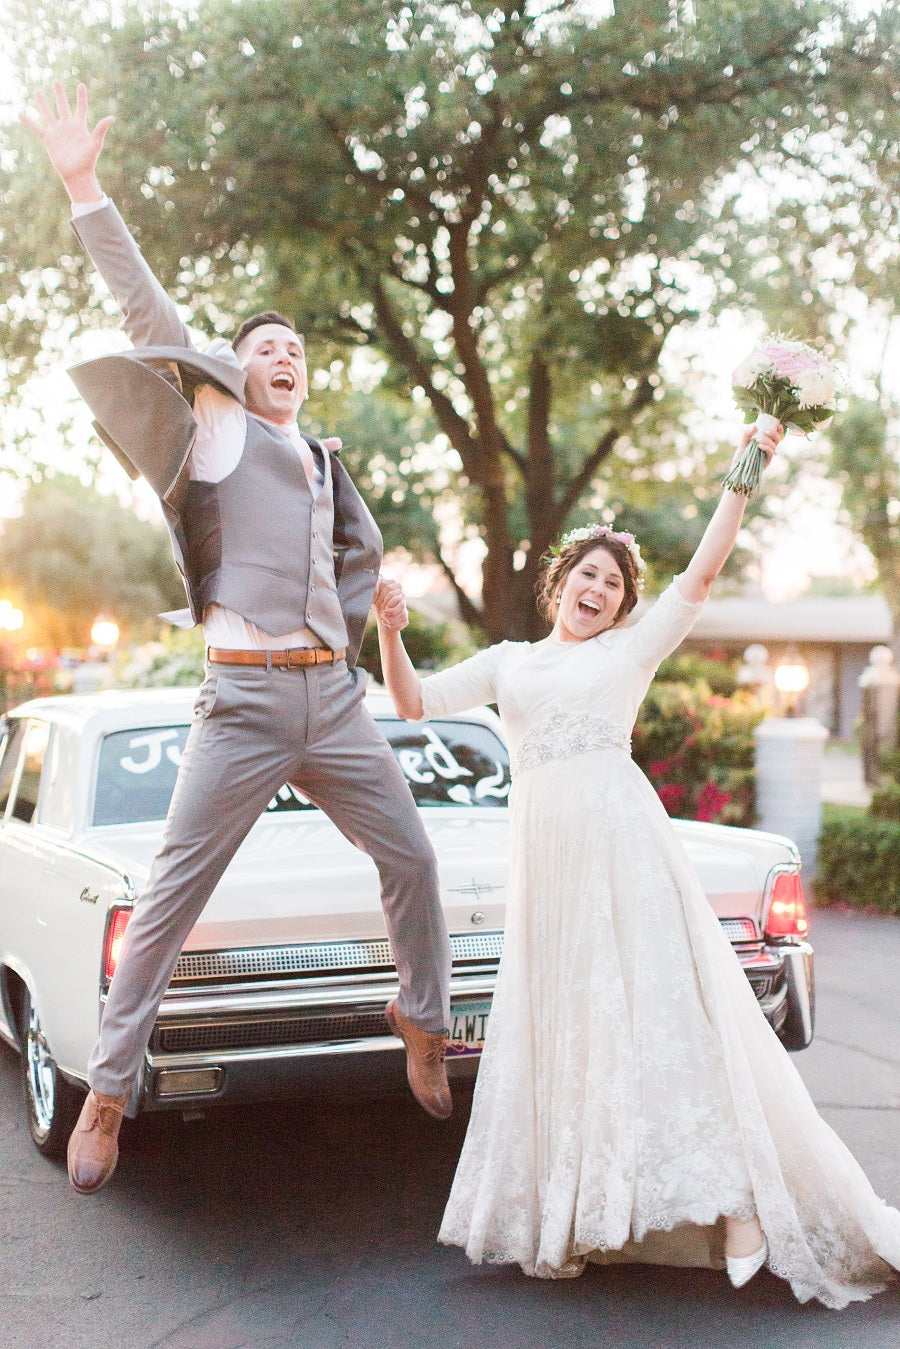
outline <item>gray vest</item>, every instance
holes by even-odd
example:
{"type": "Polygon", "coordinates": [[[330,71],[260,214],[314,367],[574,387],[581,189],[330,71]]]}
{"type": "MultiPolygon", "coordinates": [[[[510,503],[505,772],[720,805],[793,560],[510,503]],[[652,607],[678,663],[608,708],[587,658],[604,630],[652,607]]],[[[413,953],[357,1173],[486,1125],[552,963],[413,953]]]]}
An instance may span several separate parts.
{"type": "Polygon", "coordinates": [[[300,458],[288,438],[275,427],[248,414],[246,443],[235,471],[216,484],[193,480],[187,485],[182,514],[186,543],[186,568],[192,591],[202,607],[216,602],[275,636],[307,626],[328,648],[341,649],[348,645],[347,631],[336,588],[333,539],[334,509],[330,456],[320,449],[324,462],[324,485],[314,501],[300,458]]]}

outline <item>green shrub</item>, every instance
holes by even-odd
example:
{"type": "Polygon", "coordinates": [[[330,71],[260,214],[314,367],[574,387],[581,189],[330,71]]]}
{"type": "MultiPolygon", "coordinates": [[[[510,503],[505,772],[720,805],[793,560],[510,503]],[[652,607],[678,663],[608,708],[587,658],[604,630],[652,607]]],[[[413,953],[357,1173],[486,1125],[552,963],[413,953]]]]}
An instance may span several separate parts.
{"type": "Polygon", "coordinates": [[[879,768],[884,774],[900,783],[900,748],[896,749],[882,751],[879,757],[879,768]]]}
{"type": "Polygon", "coordinates": [[[720,660],[693,653],[682,653],[670,656],[661,663],[655,677],[657,682],[667,682],[695,684],[703,681],[714,694],[725,697],[732,697],[739,690],[736,675],[738,662],[734,660],[720,660]]]}
{"type": "Polygon", "coordinates": [[[861,907],[873,906],[884,912],[900,915],[900,824],[861,814],[857,820],[834,820],[823,825],[818,844],[818,874],[814,882],[814,889],[818,898],[827,902],[843,902],[861,907]]]}
{"type": "Polygon", "coordinates": [[[632,737],[633,757],[652,782],[669,815],[741,826],[751,825],[755,817],[755,749],[753,731],[763,714],[751,695],[740,693],[731,698],[713,694],[708,684],[702,681],[693,684],[661,682],[653,684],[642,706],[632,737]]]}
{"type": "Polygon", "coordinates": [[[900,824],[900,781],[888,781],[884,786],[873,791],[870,809],[871,816],[878,819],[890,821],[900,824]]]}

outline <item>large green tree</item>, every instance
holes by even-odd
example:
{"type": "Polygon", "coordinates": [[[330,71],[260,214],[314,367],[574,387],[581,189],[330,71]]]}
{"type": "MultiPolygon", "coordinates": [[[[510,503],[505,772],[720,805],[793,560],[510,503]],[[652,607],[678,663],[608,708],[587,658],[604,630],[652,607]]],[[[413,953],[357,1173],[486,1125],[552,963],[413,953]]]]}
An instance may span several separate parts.
{"type": "MultiPolygon", "coordinates": [[[[897,88],[891,53],[899,22],[894,6],[855,21],[850,3],[765,0],[618,0],[614,7],[563,0],[456,0],[391,4],[376,0],[205,0],[191,13],[138,3],[71,8],[30,0],[7,36],[26,78],[87,76],[96,111],[118,115],[105,158],[106,180],[164,281],[213,333],[264,301],[296,314],[340,385],[356,348],[369,353],[384,392],[410,402],[458,472],[456,494],[486,544],[480,609],[459,592],[464,614],[495,639],[535,632],[531,595],[539,556],[591,496],[615,456],[666,432],[659,355],[672,328],[722,304],[803,309],[805,337],[825,333],[830,299],[818,284],[822,250],[843,257],[843,277],[888,255],[895,244],[897,88]]],[[[84,266],[64,237],[43,164],[11,138],[0,204],[2,311],[10,357],[25,370],[41,335],[28,325],[37,308],[62,327],[83,302],[84,266]]],[[[439,498],[423,467],[421,541],[440,555],[439,498]]],[[[409,456],[375,473],[384,503],[403,500],[409,456]]]]}
{"type": "Polygon", "coordinates": [[[25,492],[19,515],[0,522],[0,581],[11,589],[30,618],[37,609],[48,632],[34,634],[39,643],[89,645],[91,624],[100,612],[115,618],[122,627],[140,633],[158,627],[157,612],[184,606],[184,591],[172,560],[165,530],[138,519],[118,501],[66,474],[35,481],[25,492]]]}

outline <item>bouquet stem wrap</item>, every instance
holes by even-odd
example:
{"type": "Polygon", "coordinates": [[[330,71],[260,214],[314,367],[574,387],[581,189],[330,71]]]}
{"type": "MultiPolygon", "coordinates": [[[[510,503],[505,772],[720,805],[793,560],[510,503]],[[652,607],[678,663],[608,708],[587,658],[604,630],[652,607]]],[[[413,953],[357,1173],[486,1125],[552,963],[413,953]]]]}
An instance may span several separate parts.
{"type": "MultiPolygon", "coordinates": [[[[724,480],[724,487],[736,493],[750,497],[757,489],[767,461],[754,436],[749,442],[745,450],[724,480]]],[[[760,412],[756,418],[756,427],[759,432],[775,431],[779,424],[779,418],[767,412],[760,412]]]]}

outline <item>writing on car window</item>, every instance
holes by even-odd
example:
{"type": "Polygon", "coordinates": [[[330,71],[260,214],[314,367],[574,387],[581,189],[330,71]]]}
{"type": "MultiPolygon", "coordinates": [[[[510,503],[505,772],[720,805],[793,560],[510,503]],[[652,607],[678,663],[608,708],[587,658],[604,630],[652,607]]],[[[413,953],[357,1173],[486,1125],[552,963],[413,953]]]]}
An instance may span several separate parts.
{"type": "MultiPolygon", "coordinates": [[[[414,725],[397,718],[377,718],[378,724],[389,743],[419,807],[506,807],[510,784],[509,758],[505,745],[491,728],[480,723],[447,719],[414,725]]],[[[100,744],[92,822],[96,826],[164,820],[190,727],[184,725],[133,729],[109,733],[100,744]]],[[[316,808],[298,785],[284,784],[265,807],[268,813],[309,810],[316,808]]]]}
{"type": "Polygon", "coordinates": [[[377,723],[388,740],[409,784],[416,803],[421,806],[505,806],[510,786],[509,758],[505,745],[491,728],[481,723],[446,719],[413,725],[398,718],[380,718],[377,723]]]}

